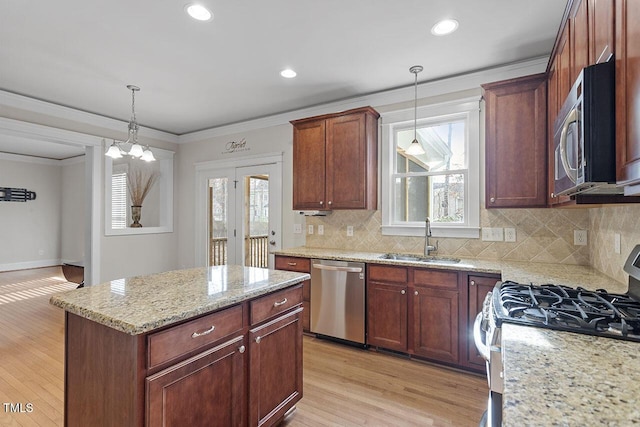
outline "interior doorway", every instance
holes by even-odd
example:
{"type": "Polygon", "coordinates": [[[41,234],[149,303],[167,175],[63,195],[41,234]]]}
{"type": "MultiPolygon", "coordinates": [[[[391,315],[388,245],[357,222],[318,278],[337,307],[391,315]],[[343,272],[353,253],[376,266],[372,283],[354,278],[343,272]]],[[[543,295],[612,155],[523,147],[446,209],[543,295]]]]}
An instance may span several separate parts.
{"type": "Polygon", "coordinates": [[[203,195],[200,191],[199,198],[205,198],[204,203],[199,203],[199,209],[204,209],[205,214],[200,216],[201,220],[197,219],[196,232],[201,238],[204,233],[205,239],[196,239],[198,260],[200,264],[208,266],[234,264],[254,267],[273,268],[274,264],[273,256],[270,251],[281,248],[281,162],[248,165],[240,161],[235,167],[228,167],[228,163],[219,167],[214,164],[206,164],[211,167],[198,170],[198,179],[206,188],[203,195]]]}

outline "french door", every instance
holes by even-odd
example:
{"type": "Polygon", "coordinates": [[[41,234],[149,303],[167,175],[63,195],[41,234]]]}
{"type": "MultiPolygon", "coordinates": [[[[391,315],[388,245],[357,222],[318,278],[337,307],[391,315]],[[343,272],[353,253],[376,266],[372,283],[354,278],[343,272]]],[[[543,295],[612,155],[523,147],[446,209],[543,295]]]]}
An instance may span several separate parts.
{"type": "Polygon", "coordinates": [[[213,168],[199,173],[199,179],[206,184],[206,195],[200,194],[207,202],[199,203],[206,211],[206,215],[201,216],[206,222],[205,227],[199,224],[197,233],[206,233],[206,243],[199,239],[206,246],[199,251],[201,255],[206,254],[205,266],[235,264],[254,267],[273,268],[274,264],[270,251],[280,248],[281,238],[281,164],[275,163],[245,166],[213,168]]]}

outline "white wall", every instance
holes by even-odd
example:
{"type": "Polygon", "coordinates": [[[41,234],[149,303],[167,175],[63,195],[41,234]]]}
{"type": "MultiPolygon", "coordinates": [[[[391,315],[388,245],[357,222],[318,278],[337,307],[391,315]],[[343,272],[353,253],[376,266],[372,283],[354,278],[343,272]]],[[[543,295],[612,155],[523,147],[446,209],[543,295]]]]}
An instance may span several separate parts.
{"type": "Polygon", "coordinates": [[[85,202],[85,164],[84,157],[61,162],[61,233],[60,250],[61,262],[75,262],[84,260],[84,242],[85,202]]]}
{"type": "Polygon", "coordinates": [[[60,165],[50,161],[26,160],[16,156],[1,155],[0,160],[0,186],[5,187],[25,188],[36,193],[36,200],[24,202],[0,202],[0,271],[55,265],[59,263],[61,256],[60,250],[61,234],[61,193],[62,173],[60,165]]]}
{"type": "Polygon", "coordinates": [[[257,130],[211,138],[207,140],[180,145],[178,153],[178,173],[176,197],[178,208],[179,261],[179,268],[186,268],[195,266],[195,229],[194,225],[196,197],[195,190],[195,163],[227,159],[233,159],[269,153],[283,152],[283,170],[282,221],[283,225],[282,246],[287,248],[304,244],[304,238],[301,234],[293,235],[293,222],[300,222],[304,220],[295,216],[292,207],[292,129],[291,124],[285,124],[257,130]],[[238,142],[245,139],[247,150],[232,153],[228,153],[226,148],[228,143],[233,141],[238,142]]]}

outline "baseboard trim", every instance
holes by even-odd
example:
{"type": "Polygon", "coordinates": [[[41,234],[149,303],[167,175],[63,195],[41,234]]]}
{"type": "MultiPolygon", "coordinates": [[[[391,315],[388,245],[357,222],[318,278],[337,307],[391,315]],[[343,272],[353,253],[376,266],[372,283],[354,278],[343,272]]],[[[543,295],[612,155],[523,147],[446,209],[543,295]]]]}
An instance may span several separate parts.
{"type": "Polygon", "coordinates": [[[0,272],[22,270],[34,268],[38,268],[54,266],[61,265],[61,259],[50,259],[46,260],[29,261],[13,263],[0,264],[0,272]]]}

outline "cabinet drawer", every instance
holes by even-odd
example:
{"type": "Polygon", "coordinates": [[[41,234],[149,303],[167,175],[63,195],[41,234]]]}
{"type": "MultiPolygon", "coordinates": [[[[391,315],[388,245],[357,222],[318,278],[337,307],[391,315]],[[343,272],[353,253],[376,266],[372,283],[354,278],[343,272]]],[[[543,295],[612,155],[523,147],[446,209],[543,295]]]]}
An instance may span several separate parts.
{"type": "Polygon", "coordinates": [[[444,271],[421,269],[414,269],[414,283],[417,285],[423,285],[433,287],[452,289],[457,289],[458,285],[458,276],[457,272],[444,271]]]}
{"type": "Polygon", "coordinates": [[[192,351],[206,346],[215,342],[224,337],[242,330],[243,326],[243,312],[242,305],[229,308],[195,319],[169,329],[148,335],[148,341],[147,364],[149,369],[153,368],[178,358],[192,351]]]}
{"type": "Polygon", "coordinates": [[[297,305],[301,304],[303,300],[302,295],[303,295],[302,286],[299,285],[292,288],[285,289],[259,298],[250,302],[250,310],[251,326],[271,318],[297,305]]]}
{"type": "Polygon", "coordinates": [[[368,267],[368,279],[373,280],[387,282],[408,283],[408,269],[404,267],[385,266],[381,265],[370,264],[368,267]]]}
{"type": "Polygon", "coordinates": [[[292,257],[282,256],[275,256],[275,269],[282,270],[302,272],[310,273],[310,260],[307,258],[292,257]]]}

